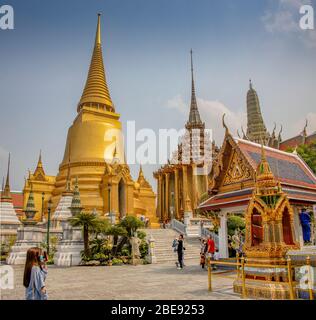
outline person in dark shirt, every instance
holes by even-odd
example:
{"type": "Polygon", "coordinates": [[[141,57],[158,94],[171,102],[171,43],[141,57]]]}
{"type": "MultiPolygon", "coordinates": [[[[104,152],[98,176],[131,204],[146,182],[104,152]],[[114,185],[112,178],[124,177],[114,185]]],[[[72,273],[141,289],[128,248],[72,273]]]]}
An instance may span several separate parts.
{"type": "Polygon", "coordinates": [[[184,239],[182,234],[179,235],[179,236],[177,248],[178,260],[178,269],[182,269],[183,267],[183,257],[185,248],[184,245],[184,239]]]}

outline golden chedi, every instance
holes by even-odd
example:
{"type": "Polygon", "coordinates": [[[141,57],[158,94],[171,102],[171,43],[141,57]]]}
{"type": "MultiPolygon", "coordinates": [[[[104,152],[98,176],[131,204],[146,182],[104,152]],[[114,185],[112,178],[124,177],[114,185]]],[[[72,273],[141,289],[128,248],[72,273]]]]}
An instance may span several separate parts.
{"type": "Polygon", "coordinates": [[[100,15],[99,13],[94,46],[87,79],[81,98],[77,106],[77,115],[68,131],[67,140],[63,159],[59,167],[59,171],[56,177],[55,185],[52,192],[53,210],[54,211],[67,184],[68,166],[70,170],[70,177],[72,181],[77,177],[81,195],[81,201],[85,211],[91,211],[95,209],[101,214],[115,213],[116,218],[122,218],[128,214],[137,215],[143,214],[149,218],[152,226],[155,226],[156,219],[155,208],[155,196],[150,185],[145,187],[141,186],[132,179],[128,165],[125,163],[124,150],[122,139],[122,125],[120,121],[120,114],[116,113],[107,85],[103,61],[101,41],[100,15]]]}

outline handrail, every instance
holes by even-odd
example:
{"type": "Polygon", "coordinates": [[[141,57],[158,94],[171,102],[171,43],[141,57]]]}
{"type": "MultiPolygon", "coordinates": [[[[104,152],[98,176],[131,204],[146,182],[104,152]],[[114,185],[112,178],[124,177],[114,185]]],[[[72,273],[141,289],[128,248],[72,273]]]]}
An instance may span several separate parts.
{"type": "Polygon", "coordinates": [[[186,235],[186,225],[183,223],[175,219],[172,219],[171,224],[172,229],[176,230],[177,231],[186,235]]]}

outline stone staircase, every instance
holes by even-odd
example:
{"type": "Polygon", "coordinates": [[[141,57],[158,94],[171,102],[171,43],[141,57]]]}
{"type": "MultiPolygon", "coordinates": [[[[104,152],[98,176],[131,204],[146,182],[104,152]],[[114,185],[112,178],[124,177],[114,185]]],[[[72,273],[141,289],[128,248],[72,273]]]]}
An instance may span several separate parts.
{"type": "MultiPolygon", "coordinates": [[[[155,241],[155,254],[157,259],[157,263],[173,262],[173,263],[177,260],[177,256],[174,252],[172,247],[172,243],[175,238],[178,238],[179,234],[178,232],[172,229],[148,229],[144,230],[147,234],[147,238],[150,238],[150,235],[152,235],[155,241]]],[[[186,238],[186,236],[184,240],[186,249],[184,252],[184,261],[194,259],[199,264],[200,250],[200,243],[198,237],[194,237],[186,238]]]]}

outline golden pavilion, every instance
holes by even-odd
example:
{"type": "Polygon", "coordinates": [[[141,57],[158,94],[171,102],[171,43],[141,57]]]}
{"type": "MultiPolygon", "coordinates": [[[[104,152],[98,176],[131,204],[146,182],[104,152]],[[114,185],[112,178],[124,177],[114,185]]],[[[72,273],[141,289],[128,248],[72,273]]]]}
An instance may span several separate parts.
{"type": "Polygon", "coordinates": [[[39,221],[41,212],[46,211],[48,199],[52,199],[53,207],[53,213],[66,187],[68,171],[72,181],[77,177],[81,195],[81,200],[84,210],[91,211],[96,209],[98,213],[104,215],[110,213],[115,214],[117,220],[127,215],[145,215],[153,228],[156,224],[155,201],[156,197],[150,185],[145,178],[141,167],[138,180],[134,181],[130,173],[129,165],[125,163],[124,148],[122,138],[122,126],[120,119],[110,95],[106,79],[102,52],[100,14],[98,14],[98,19],[94,47],[87,78],[81,98],[77,106],[77,114],[69,129],[63,159],[59,167],[59,171],[56,177],[46,175],[40,158],[35,172],[29,175],[24,187],[24,203],[28,198],[31,185],[33,189],[35,206],[38,213],[36,217],[39,221]]]}

